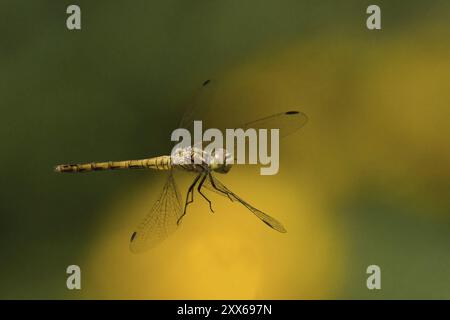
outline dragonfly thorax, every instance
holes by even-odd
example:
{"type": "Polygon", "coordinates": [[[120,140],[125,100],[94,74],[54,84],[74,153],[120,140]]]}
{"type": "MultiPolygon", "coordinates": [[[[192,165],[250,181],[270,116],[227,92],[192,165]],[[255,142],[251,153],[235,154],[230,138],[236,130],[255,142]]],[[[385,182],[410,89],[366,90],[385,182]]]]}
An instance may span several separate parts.
{"type": "Polygon", "coordinates": [[[214,149],[211,151],[204,150],[196,147],[178,148],[171,156],[173,164],[180,167],[185,170],[190,171],[202,172],[203,171],[213,171],[224,174],[229,172],[232,166],[233,158],[231,154],[226,149],[214,149]]]}

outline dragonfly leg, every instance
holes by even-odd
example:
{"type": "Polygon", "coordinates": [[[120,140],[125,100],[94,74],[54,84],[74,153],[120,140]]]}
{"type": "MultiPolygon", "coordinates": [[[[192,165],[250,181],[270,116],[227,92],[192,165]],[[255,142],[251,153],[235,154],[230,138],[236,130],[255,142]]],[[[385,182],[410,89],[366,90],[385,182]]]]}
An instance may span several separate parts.
{"type": "Polygon", "coordinates": [[[183,214],[179,217],[177,221],[177,225],[179,224],[186,213],[187,207],[189,204],[193,202],[193,190],[195,186],[200,178],[202,174],[199,174],[189,188],[186,196],[186,200],[183,214]]]}
{"type": "Polygon", "coordinates": [[[212,177],[210,173],[209,174],[208,173],[209,179],[211,183],[215,190],[216,190],[222,193],[228,197],[230,201],[234,202],[233,198],[228,194],[230,193],[224,192],[225,191],[219,189],[216,185],[213,178],[212,177]]]}
{"type": "Polygon", "coordinates": [[[209,203],[210,211],[214,213],[214,210],[212,208],[212,204],[210,200],[202,193],[201,189],[207,177],[206,173],[202,178],[199,184],[197,189],[200,195],[209,203]]]}

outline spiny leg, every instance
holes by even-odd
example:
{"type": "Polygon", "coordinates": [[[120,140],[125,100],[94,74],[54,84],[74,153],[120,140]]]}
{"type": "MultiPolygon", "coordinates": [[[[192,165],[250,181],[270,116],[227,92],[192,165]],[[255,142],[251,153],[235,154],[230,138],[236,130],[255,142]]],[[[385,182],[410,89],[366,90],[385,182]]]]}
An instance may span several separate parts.
{"type": "Polygon", "coordinates": [[[212,176],[211,177],[211,173],[208,174],[209,178],[209,179],[214,189],[222,193],[228,197],[230,201],[234,202],[234,199],[230,197],[229,193],[225,192],[224,191],[219,189],[216,185],[212,176]]]}
{"type": "Polygon", "coordinates": [[[197,189],[200,195],[209,203],[210,211],[214,213],[214,210],[212,208],[212,204],[210,200],[202,193],[201,189],[207,177],[206,173],[202,178],[199,184],[197,189]]]}
{"type": "Polygon", "coordinates": [[[186,200],[183,213],[179,218],[177,221],[177,226],[186,213],[187,207],[189,204],[193,202],[193,189],[197,183],[202,174],[199,174],[189,188],[186,196],[186,200]],[[191,196],[191,198],[189,201],[189,196],[191,196]]]}

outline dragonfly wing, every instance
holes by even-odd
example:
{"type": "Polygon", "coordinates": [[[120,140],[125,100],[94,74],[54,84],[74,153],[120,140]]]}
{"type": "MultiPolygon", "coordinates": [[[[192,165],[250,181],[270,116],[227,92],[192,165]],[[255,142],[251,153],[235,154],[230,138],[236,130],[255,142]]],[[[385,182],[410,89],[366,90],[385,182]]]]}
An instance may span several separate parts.
{"type": "MultiPolygon", "coordinates": [[[[215,94],[214,88],[217,88],[215,81],[216,80],[208,79],[202,83],[201,87],[197,89],[190,99],[185,110],[181,119],[178,127],[186,129],[191,133],[191,137],[194,137],[194,121],[202,121],[202,126],[204,130],[211,127],[210,118],[208,115],[208,113],[213,107],[211,99],[211,95],[215,94]]],[[[191,147],[203,148],[203,145],[202,141],[191,141],[191,147]]]]}
{"type": "Polygon", "coordinates": [[[179,128],[184,128],[189,130],[193,135],[193,122],[196,120],[200,120],[205,121],[204,117],[210,107],[210,104],[203,105],[203,101],[206,97],[208,92],[211,92],[211,87],[215,86],[214,85],[214,80],[208,79],[203,82],[200,88],[198,88],[191,98],[187,105],[179,124],[179,128]]]}
{"type": "MultiPolygon", "coordinates": [[[[250,128],[259,129],[279,129],[279,135],[281,139],[293,133],[302,127],[307,123],[308,119],[306,115],[299,111],[290,111],[278,113],[245,123],[241,123],[239,114],[233,114],[233,118],[228,120],[215,116],[218,114],[231,112],[227,109],[227,104],[221,100],[231,102],[225,99],[230,96],[223,89],[221,83],[215,80],[207,79],[191,98],[187,106],[179,124],[179,128],[184,128],[189,130],[193,136],[193,125],[195,120],[201,120],[203,130],[210,128],[218,128],[224,135],[227,128],[241,128],[245,130],[250,128]],[[218,99],[223,94],[225,94],[224,99],[218,99]]],[[[236,144],[234,150],[227,150],[235,155],[237,155],[236,144]]],[[[193,142],[192,145],[198,147],[203,147],[197,142],[193,142]]],[[[248,150],[248,144],[245,149],[248,150]]],[[[246,138],[246,144],[248,143],[246,138]]]]}
{"type": "Polygon", "coordinates": [[[209,179],[205,179],[204,185],[207,189],[215,192],[221,195],[226,196],[232,201],[238,201],[258,217],[262,221],[267,225],[272,228],[282,233],[288,232],[281,223],[272,217],[268,215],[260,210],[254,207],[231,191],[226,187],[216,178],[211,174],[209,174],[209,179]]]}
{"type": "Polygon", "coordinates": [[[297,111],[290,111],[278,113],[245,123],[234,121],[240,117],[232,119],[234,123],[221,124],[216,122],[213,126],[209,123],[208,111],[222,108],[222,112],[227,112],[227,110],[223,110],[224,106],[216,106],[214,99],[211,99],[211,95],[217,95],[219,90],[220,85],[216,80],[208,79],[202,85],[193,95],[187,106],[179,124],[179,128],[185,128],[193,133],[193,121],[202,119],[204,128],[216,127],[222,130],[229,128],[241,128],[246,129],[250,128],[259,129],[280,129],[280,137],[284,137],[294,132],[304,126],[307,122],[308,118],[304,113],[297,111]]]}
{"type": "Polygon", "coordinates": [[[288,111],[275,114],[246,123],[241,126],[244,130],[249,128],[260,129],[279,129],[280,138],[288,135],[293,133],[303,127],[308,121],[308,117],[303,113],[299,111],[288,111]]]}
{"type": "MultiPolygon", "coordinates": [[[[270,132],[271,129],[279,129],[279,137],[283,138],[295,132],[304,126],[308,122],[308,117],[303,113],[299,111],[288,111],[279,113],[268,116],[243,124],[237,128],[242,128],[243,130],[252,129],[258,130],[262,129],[266,129],[270,132]]],[[[227,151],[232,153],[235,160],[238,160],[237,156],[238,152],[237,144],[234,144],[234,149],[228,150],[227,151]]],[[[245,150],[250,150],[249,142],[246,138],[245,143],[245,150]]],[[[270,144],[273,142],[270,139],[268,142],[270,144]]],[[[269,137],[271,135],[268,133],[269,137]]]]}
{"type": "Polygon", "coordinates": [[[176,186],[172,173],[171,172],[158,199],[154,204],[152,208],[143,221],[139,225],[134,233],[132,234],[130,242],[130,250],[135,253],[138,253],[144,251],[153,247],[162,241],[177,229],[177,222],[182,213],[181,196],[176,186]]]}

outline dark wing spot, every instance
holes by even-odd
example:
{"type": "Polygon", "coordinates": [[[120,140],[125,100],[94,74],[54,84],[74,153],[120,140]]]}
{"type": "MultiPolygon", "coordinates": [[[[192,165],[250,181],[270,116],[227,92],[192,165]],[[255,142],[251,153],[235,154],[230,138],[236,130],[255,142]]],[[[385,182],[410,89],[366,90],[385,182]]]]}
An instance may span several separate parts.
{"type": "Polygon", "coordinates": [[[202,86],[205,86],[209,84],[211,80],[209,79],[207,79],[207,80],[203,82],[202,86]]]}
{"type": "Polygon", "coordinates": [[[133,241],[135,238],[137,234],[137,232],[133,232],[132,236],[131,237],[130,242],[134,242],[133,241]]]}
{"type": "Polygon", "coordinates": [[[289,111],[284,114],[289,115],[299,114],[299,111],[289,111]]]}
{"type": "Polygon", "coordinates": [[[268,222],[264,220],[260,220],[270,227],[274,229],[275,229],[273,225],[272,225],[268,222]]]}
{"type": "Polygon", "coordinates": [[[284,229],[285,228],[281,226],[282,230],[279,229],[275,227],[275,226],[264,220],[262,220],[264,223],[273,229],[277,231],[282,233],[286,233],[287,231],[284,229]]]}

